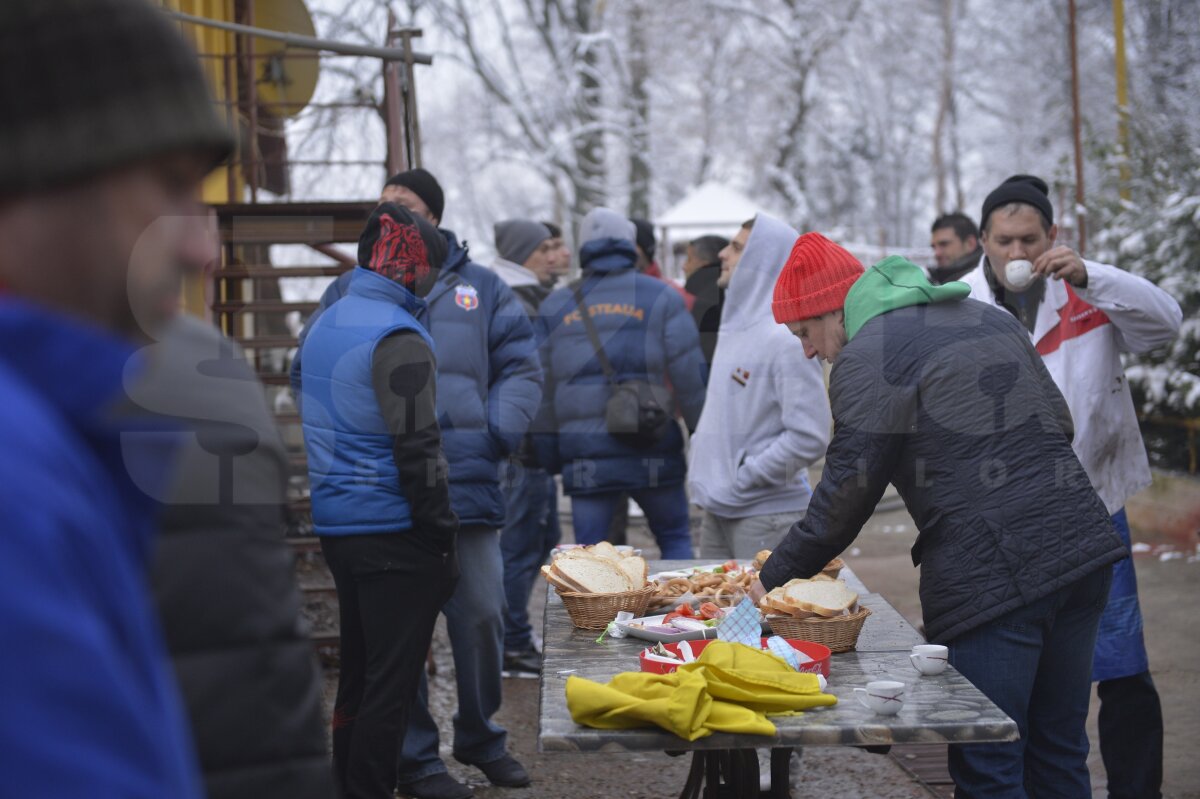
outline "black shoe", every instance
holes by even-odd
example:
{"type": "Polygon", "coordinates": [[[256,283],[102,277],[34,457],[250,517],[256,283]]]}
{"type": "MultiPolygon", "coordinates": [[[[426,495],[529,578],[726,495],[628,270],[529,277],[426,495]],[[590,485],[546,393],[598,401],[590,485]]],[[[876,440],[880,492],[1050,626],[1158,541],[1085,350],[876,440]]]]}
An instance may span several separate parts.
{"type": "Polygon", "coordinates": [[[502,676],[506,678],[520,678],[535,679],[540,678],[542,672],[540,654],[535,650],[531,648],[523,651],[506,651],[504,656],[502,676]]]}
{"type": "Polygon", "coordinates": [[[465,760],[455,755],[455,759],[464,764],[474,766],[482,771],[492,784],[501,787],[522,787],[531,784],[531,778],[523,766],[512,756],[506,754],[498,759],[484,763],[478,763],[465,760]]]}
{"type": "Polygon", "coordinates": [[[473,790],[467,785],[459,782],[445,772],[439,772],[409,783],[402,783],[397,786],[398,791],[404,796],[416,799],[471,799],[474,795],[473,790]]]}

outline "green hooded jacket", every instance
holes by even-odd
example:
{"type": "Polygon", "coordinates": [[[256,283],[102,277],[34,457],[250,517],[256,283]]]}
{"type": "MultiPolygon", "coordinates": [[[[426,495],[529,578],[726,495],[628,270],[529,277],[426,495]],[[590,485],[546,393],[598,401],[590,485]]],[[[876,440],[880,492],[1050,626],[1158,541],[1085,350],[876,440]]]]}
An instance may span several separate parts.
{"type": "Polygon", "coordinates": [[[931,283],[923,269],[899,256],[889,256],[865,271],[849,290],[844,305],[844,323],[848,342],[872,318],[896,309],[909,306],[962,300],[970,294],[970,289],[965,283],[954,281],[938,286],[931,283]]]}

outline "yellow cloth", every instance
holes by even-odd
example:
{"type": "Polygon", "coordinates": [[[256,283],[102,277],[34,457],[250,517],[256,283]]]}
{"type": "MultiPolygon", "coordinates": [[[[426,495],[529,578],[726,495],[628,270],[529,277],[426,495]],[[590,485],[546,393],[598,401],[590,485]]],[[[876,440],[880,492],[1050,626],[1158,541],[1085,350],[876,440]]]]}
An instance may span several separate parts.
{"type": "Polygon", "coordinates": [[[817,675],[797,672],[775,655],[739,644],[713,640],[693,663],[685,664],[672,674],[662,675],[638,672],[621,672],[605,685],[572,675],[566,685],[567,706],[575,723],[601,729],[623,729],[655,725],[690,741],[718,732],[773,736],[776,728],[765,715],[791,714],[812,708],[837,704],[835,697],[820,692],[817,675]]]}

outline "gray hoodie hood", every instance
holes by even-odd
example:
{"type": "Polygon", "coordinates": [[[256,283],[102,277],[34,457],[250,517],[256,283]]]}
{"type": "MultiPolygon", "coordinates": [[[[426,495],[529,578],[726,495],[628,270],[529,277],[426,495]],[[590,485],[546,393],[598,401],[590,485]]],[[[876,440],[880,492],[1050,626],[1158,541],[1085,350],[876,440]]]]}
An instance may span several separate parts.
{"type": "Polygon", "coordinates": [[[831,418],[821,365],[806,358],[800,341],[773,319],[771,303],[775,282],[799,234],[778,219],[759,213],[729,286],[702,414],[691,443],[687,481],[692,501],[707,511],[727,519],[782,513],[803,513],[812,494],[805,472],[825,451],[831,434],[831,418]]]}
{"type": "Polygon", "coordinates": [[[766,214],[758,213],[744,251],[728,287],[721,317],[720,331],[744,329],[764,320],[775,324],[770,310],[775,283],[799,235],[797,231],[785,223],[766,214]]]}

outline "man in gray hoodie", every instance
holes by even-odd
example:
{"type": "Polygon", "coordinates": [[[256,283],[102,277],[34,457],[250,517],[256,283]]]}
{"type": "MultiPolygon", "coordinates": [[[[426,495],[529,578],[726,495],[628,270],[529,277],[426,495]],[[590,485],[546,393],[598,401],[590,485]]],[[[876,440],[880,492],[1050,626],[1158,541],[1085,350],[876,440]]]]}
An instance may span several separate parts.
{"type": "Polygon", "coordinates": [[[730,276],[703,411],[691,445],[688,471],[691,500],[705,511],[699,550],[702,557],[752,559],[760,549],[773,549],[807,507],[812,493],[806,469],[823,456],[831,436],[831,416],[821,366],[807,359],[801,345],[774,322],[771,312],[772,292],[779,273],[799,233],[783,222],[761,213],[750,223],[744,249],[730,276]]]}

